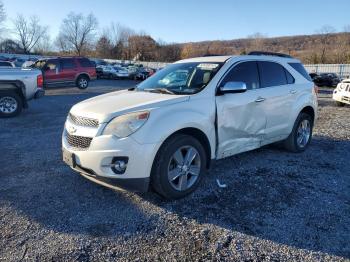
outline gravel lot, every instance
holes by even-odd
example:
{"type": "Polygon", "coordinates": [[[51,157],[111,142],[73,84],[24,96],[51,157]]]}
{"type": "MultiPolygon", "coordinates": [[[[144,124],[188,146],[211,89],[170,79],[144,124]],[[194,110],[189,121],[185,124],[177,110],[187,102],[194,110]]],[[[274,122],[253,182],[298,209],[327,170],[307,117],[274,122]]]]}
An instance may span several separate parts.
{"type": "Polygon", "coordinates": [[[61,133],[67,113],[72,105],[79,101],[98,94],[134,85],[131,81],[96,81],[86,92],[73,88],[49,89],[45,98],[30,102],[30,108],[16,119],[0,119],[0,142],[1,158],[0,181],[0,261],[34,260],[39,261],[55,260],[75,261],[149,261],[160,260],[175,261],[206,260],[285,261],[289,260],[308,261],[345,261],[350,259],[350,169],[349,165],[350,149],[350,107],[339,108],[334,106],[328,94],[321,94],[318,121],[314,131],[315,136],[311,146],[304,154],[293,154],[274,147],[268,147],[219,161],[209,173],[199,190],[187,198],[172,202],[166,202],[153,193],[141,194],[113,191],[94,184],[83,178],[66,166],[61,160],[61,133]],[[228,187],[221,190],[216,183],[217,178],[228,187]]]}

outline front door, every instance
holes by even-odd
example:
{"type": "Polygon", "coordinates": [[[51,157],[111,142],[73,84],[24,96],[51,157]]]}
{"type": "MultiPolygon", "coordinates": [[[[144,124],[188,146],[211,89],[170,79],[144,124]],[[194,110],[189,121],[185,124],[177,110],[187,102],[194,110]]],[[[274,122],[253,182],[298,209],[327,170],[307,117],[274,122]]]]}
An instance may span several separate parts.
{"type": "Polygon", "coordinates": [[[217,117],[218,137],[218,143],[217,158],[221,158],[260,147],[264,135],[267,119],[265,111],[263,109],[263,102],[262,98],[264,90],[259,88],[260,86],[257,61],[248,61],[237,64],[228,72],[219,85],[222,86],[227,82],[244,82],[248,90],[243,93],[237,93],[220,95],[216,96],[217,117]]]}
{"type": "Polygon", "coordinates": [[[58,59],[49,59],[43,68],[44,75],[44,79],[45,85],[52,85],[60,81],[60,77],[59,73],[60,67],[58,59]]]}

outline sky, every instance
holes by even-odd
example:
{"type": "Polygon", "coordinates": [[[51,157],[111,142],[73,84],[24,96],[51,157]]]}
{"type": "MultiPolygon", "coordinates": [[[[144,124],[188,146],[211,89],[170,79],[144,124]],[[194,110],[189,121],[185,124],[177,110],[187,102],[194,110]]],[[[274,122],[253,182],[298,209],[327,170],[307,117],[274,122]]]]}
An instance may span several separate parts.
{"type": "Polygon", "coordinates": [[[191,42],[209,40],[223,40],[243,38],[258,32],[270,37],[294,35],[313,34],[324,25],[331,25],[338,31],[342,31],[345,25],[350,25],[350,0],[242,0],[238,1],[230,0],[128,0],[9,0],[2,0],[7,14],[7,25],[11,27],[11,21],[19,14],[26,16],[37,15],[43,24],[49,26],[49,33],[53,39],[59,31],[63,19],[70,11],[86,14],[92,12],[97,18],[101,29],[115,22],[125,25],[137,31],[142,31],[148,33],[156,40],[160,39],[168,43],[177,42],[191,42]]]}

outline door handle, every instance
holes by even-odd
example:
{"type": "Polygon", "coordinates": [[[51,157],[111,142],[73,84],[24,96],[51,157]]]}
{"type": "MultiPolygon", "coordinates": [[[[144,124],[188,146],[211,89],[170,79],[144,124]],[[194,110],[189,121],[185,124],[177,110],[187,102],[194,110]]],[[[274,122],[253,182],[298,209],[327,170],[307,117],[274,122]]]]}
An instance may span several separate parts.
{"type": "Polygon", "coordinates": [[[261,102],[265,101],[265,98],[261,97],[259,97],[254,101],[257,102],[261,102]]]}
{"type": "Polygon", "coordinates": [[[295,94],[297,91],[293,89],[294,90],[290,90],[291,95],[292,94],[295,94]]]}

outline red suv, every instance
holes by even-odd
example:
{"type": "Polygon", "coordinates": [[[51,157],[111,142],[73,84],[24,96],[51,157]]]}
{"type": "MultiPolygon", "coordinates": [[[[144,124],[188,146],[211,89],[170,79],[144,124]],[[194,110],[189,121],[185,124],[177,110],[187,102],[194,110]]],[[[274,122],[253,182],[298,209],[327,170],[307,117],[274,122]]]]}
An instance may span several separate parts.
{"type": "Polygon", "coordinates": [[[43,60],[39,60],[32,66],[42,70],[44,79],[44,86],[46,87],[74,85],[81,89],[85,89],[89,86],[89,81],[96,79],[96,71],[95,64],[87,58],[81,57],[59,57],[57,58],[52,58],[43,60]]]}

